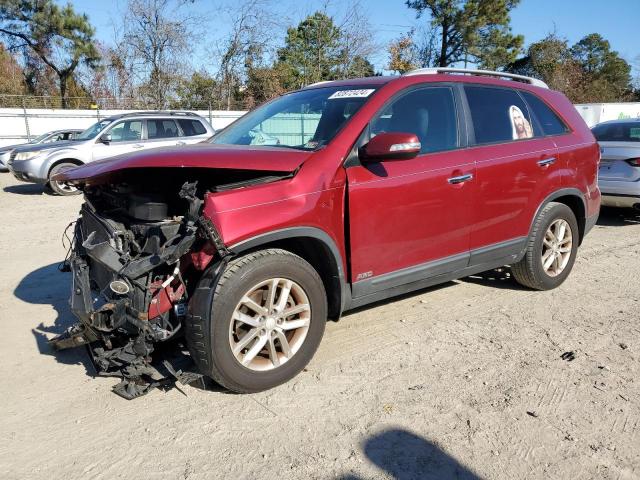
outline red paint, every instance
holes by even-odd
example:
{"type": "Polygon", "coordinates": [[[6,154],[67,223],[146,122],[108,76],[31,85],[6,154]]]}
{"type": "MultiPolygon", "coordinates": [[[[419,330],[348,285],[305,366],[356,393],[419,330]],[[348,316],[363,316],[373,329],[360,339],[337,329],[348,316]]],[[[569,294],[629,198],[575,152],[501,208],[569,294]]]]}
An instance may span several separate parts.
{"type": "Polygon", "coordinates": [[[371,139],[363,150],[364,160],[371,159],[386,159],[390,160],[397,159],[401,156],[405,158],[415,157],[420,151],[420,145],[418,137],[413,134],[388,132],[380,134],[371,139]],[[393,151],[393,147],[402,147],[402,152],[398,153],[393,151]]]}
{"type": "Polygon", "coordinates": [[[216,253],[215,247],[210,243],[206,243],[202,249],[198,251],[192,251],[188,256],[192,264],[196,270],[202,271],[206,269],[206,268],[214,257],[216,253]]]}
{"type": "Polygon", "coordinates": [[[356,166],[347,170],[349,183],[350,229],[352,246],[351,265],[355,277],[358,273],[373,272],[374,276],[444,257],[469,251],[469,232],[472,221],[472,208],[473,182],[452,185],[448,183],[448,178],[475,172],[475,166],[463,150],[422,155],[410,160],[382,162],[374,166],[356,166]]]}
{"type": "MultiPolygon", "coordinates": [[[[93,164],[66,172],[61,179],[97,182],[118,170],[132,168],[193,167],[283,171],[290,172],[299,168],[295,176],[284,180],[206,195],[203,211],[216,225],[225,243],[231,247],[241,241],[271,231],[298,226],[318,227],[332,238],[341,253],[344,271],[350,274],[348,281],[353,282],[359,273],[378,275],[527,235],[536,211],[547,196],[562,188],[574,188],[581,192],[587,203],[588,217],[598,213],[600,196],[596,180],[599,151],[591,132],[568,100],[560,93],[516,82],[486,77],[443,74],[371,79],[339,82],[344,85],[382,85],[328,145],[315,152],[304,152],[280,148],[203,145],[149,151],[93,164]],[[355,142],[370,120],[393,95],[408,87],[436,82],[482,84],[525,90],[535,93],[557,111],[571,129],[567,134],[426,154],[400,161],[387,160],[344,168],[343,163],[355,142]],[[452,185],[448,178],[467,174],[474,175],[473,181],[452,185]],[[549,157],[556,157],[555,164],[542,168],[536,162],[549,157]],[[345,228],[346,221],[349,235],[347,244],[345,228]]],[[[202,270],[213,259],[211,248],[189,254],[196,270],[202,270]]]]}
{"type": "Polygon", "coordinates": [[[175,288],[171,284],[164,288],[161,288],[161,282],[152,283],[151,289],[153,293],[151,302],[149,306],[148,315],[148,319],[151,320],[159,316],[168,311],[172,308],[174,303],[180,300],[184,294],[185,289],[183,284],[179,283],[175,288]]]}
{"type": "Polygon", "coordinates": [[[125,169],[142,168],[156,168],[177,167],[234,169],[271,171],[278,172],[290,172],[294,170],[310,156],[312,152],[307,152],[275,147],[263,147],[216,145],[201,143],[200,144],[152,149],[98,161],[58,174],[56,180],[67,181],[79,181],[88,180],[87,183],[94,184],[98,183],[111,174],[125,169]]]}

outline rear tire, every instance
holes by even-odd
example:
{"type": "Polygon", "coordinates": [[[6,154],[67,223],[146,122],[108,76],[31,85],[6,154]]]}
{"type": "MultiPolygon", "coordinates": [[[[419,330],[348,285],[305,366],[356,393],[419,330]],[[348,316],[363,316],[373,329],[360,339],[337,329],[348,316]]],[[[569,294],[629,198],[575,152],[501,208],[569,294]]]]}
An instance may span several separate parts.
{"type": "Polygon", "coordinates": [[[281,249],[268,249],[251,253],[232,260],[218,278],[215,271],[209,271],[200,281],[190,303],[190,312],[185,322],[185,333],[190,352],[200,371],[228,389],[240,393],[252,393],[269,389],[288,381],[300,372],[312,358],[322,338],[327,318],[327,301],[323,282],[315,269],[299,256],[281,249]]]}
{"type": "Polygon", "coordinates": [[[579,241],[579,231],[577,221],[573,212],[566,204],[551,202],[542,209],[536,219],[530,236],[528,240],[524,257],[511,267],[514,278],[521,285],[538,290],[548,290],[558,287],[568,276],[572,269],[576,257],[579,241]]]}
{"type": "Polygon", "coordinates": [[[77,167],[78,165],[68,162],[64,162],[57,164],[50,170],[49,175],[49,181],[47,185],[51,190],[55,194],[64,196],[77,195],[83,192],[79,189],[63,182],[58,182],[50,179],[55,175],[69,169],[77,167]]]}

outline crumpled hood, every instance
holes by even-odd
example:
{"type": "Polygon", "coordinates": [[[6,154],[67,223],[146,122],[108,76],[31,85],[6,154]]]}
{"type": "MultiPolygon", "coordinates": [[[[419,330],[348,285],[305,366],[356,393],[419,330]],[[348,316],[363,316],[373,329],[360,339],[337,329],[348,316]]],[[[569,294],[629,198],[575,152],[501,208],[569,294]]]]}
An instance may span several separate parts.
{"type": "Polygon", "coordinates": [[[146,151],[131,153],[95,162],[65,171],[55,176],[55,180],[60,181],[85,182],[95,184],[112,174],[128,169],[155,168],[195,168],[226,169],[283,172],[293,172],[307,159],[314,153],[277,147],[224,145],[217,145],[206,143],[192,145],[150,149],[146,151]]]}

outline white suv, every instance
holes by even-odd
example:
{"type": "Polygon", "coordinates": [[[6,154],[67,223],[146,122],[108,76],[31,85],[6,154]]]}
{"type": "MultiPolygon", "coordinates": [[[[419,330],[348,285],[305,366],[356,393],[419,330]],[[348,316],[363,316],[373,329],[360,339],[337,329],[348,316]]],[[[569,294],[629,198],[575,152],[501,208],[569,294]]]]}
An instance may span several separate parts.
{"type": "Polygon", "coordinates": [[[105,118],[97,122],[72,140],[55,144],[29,145],[18,147],[13,151],[8,162],[9,169],[17,179],[27,182],[46,184],[57,194],[68,195],[79,193],[77,189],[64,183],[50,180],[53,175],[65,170],[94,161],[112,157],[122,154],[152,148],[198,143],[212,136],[215,132],[205,119],[195,114],[187,112],[138,112],[105,118]]]}

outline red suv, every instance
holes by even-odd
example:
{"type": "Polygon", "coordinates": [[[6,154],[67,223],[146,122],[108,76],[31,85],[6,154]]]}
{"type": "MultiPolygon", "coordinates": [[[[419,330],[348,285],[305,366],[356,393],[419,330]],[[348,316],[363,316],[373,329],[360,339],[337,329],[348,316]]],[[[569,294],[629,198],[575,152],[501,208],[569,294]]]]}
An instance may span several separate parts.
{"type": "Polygon", "coordinates": [[[116,391],[130,398],[149,390],[154,354],[160,343],[183,338],[200,373],[237,392],[257,392],[290,380],[310,361],[321,340],[327,319],[338,319],[344,311],[411,291],[510,264],[514,280],[534,290],[557,288],[570,274],[580,243],[596,221],[601,201],[596,179],[600,151],[591,132],[567,98],[535,79],[495,72],[425,68],[394,78],[379,77],[315,84],[262,105],[202,144],[146,151],[69,170],[56,177],[85,191],[68,264],[74,275],[70,306],[82,322],[53,343],[59,348],[88,343],[99,370],[125,376],[116,391]]]}

